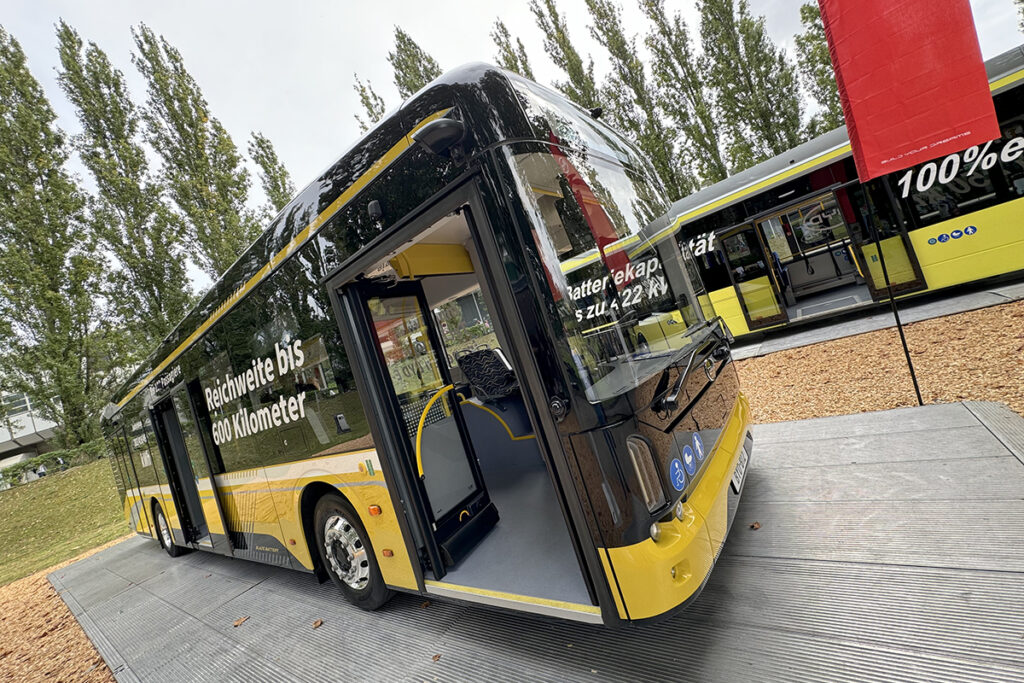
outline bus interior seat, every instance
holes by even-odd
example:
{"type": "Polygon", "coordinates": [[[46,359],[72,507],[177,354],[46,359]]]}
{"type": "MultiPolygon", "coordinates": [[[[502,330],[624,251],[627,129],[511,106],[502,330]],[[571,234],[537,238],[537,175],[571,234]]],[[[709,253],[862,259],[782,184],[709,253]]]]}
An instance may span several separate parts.
{"type": "Polygon", "coordinates": [[[519,394],[519,383],[509,363],[499,349],[484,349],[460,355],[458,363],[475,396],[484,402],[499,403],[503,399],[519,394]]]}

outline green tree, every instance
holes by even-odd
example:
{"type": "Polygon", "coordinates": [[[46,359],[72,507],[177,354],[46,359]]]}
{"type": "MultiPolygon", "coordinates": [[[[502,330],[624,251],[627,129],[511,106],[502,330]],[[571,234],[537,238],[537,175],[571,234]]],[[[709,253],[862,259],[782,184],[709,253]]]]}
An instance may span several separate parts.
{"type": "Polygon", "coordinates": [[[820,110],[812,116],[807,125],[807,137],[819,135],[842,125],[844,121],[843,111],[819,7],[816,2],[807,2],[800,7],[800,17],[805,30],[794,37],[797,53],[797,64],[805,86],[820,110]]]}
{"type": "Polygon", "coordinates": [[[801,141],[801,108],[795,68],[786,57],[784,50],[773,42],[766,32],[764,18],[751,16],[747,0],[699,0],[698,6],[701,16],[700,31],[704,55],[708,60],[708,77],[715,94],[715,105],[721,118],[729,163],[734,171],[742,170],[760,161],[788,150],[801,141]]]}
{"type": "Polygon", "coordinates": [[[601,104],[593,71],[594,67],[592,58],[585,62],[571,41],[564,18],[559,14],[555,0],[530,0],[530,8],[544,36],[544,49],[556,66],[566,74],[568,81],[555,82],[555,87],[562,91],[569,99],[586,108],[592,108],[601,104]]]}
{"type": "Polygon", "coordinates": [[[505,69],[515,72],[528,79],[535,80],[526,52],[521,40],[517,36],[514,45],[509,31],[504,22],[499,19],[495,21],[491,36],[499,50],[495,58],[498,65],[505,69]]]}
{"type": "Polygon", "coordinates": [[[353,88],[359,97],[361,105],[364,111],[365,120],[358,114],[354,115],[362,133],[367,132],[371,126],[381,120],[385,113],[385,102],[373,89],[369,81],[363,83],[358,76],[354,74],[355,82],[353,88]]]}
{"type": "Polygon", "coordinates": [[[141,142],[141,118],[128,93],[123,74],[112,66],[104,52],[94,42],[85,45],[75,30],[62,21],[58,25],[59,54],[62,67],[58,75],[60,85],[76,109],[83,132],[74,138],[74,144],[84,164],[96,182],[96,197],[92,203],[91,227],[104,248],[115,256],[118,266],[107,274],[106,297],[116,315],[133,337],[132,347],[144,351],[159,343],[186,314],[193,301],[186,269],[180,225],[163,201],[163,187],[149,171],[146,154],[141,142]]]}
{"type": "Polygon", "coordinates": [[[270,140],[259,132],[253,132],[248,147],[249,155],[260,168],[260,179],[263,190],[269,201],[272,210],[267,213],[277,214],[290,202],[296,191],[293,183],[287,170],[279,159],[270,140]]]}
{"type": "Polygon", "coordinates": [[[627,38],[623,28],[620,8],[611,0],[585,0],[593,21],[590,28],[592,35],[608,52],[612,69],[608,78],[609,98],[616,105],[610,112],[619,129],[627,134],[645,154],[652,163],[671,198],[681,198],[694,190],[694,184],[677,152],[675,144],[676,132],[664,124],[656,100],[656,93],[647,80],[643,63],[638,55],[635,38],[627,38]]]}
{"type": "Polygon", "coordinates": [[[708,64],[693,53],[688,27],[678,12],[669,17],[666,12],[663,0],[641,0],[641,7],[654,27],[645,40],[652,55],[651,65],[657,87],[656,95],[660,106],[682,135],[686,151],[682,154],[696,171],[703,185],[709,185],[728,177],[728,170],[719,142],[720,133],[706,74],[708,64]]]}
{"type": "Polygon", "coordinates": [[[387,59],[393,68],[395,84],[403,100],[408,98],[427,84],[442,74],[439,64],[416,43],[408,33],[396,25],[394,51],[389,52],[387,59]]]}
{"type": "Polygon", "coordinates": [[[164,160],[163,175],[167,188],[184,219],[192,257],[212,277],[222,274],[261,233],[257,213],[246,208],[250,180],[236,146],[220,122],[212,116],[199,87],[187,70],[180,52],[142,23],[133,32],[137,53],[133,54],[133,61],[146,80],[148,89],[147,106],[143,114],[147,127],[147,141],[164,160]]]}
{"type": "Polygon", "coordinates": [[[30,74],[20,44],[0,26],[0,319],[5,321],[0,353],[0,370],[11,389],[24,392],[43,413],[60,424],[62,445],[74,446],[97,437],[97,412],[103,391],[104,370],[108,356],[95,292],[103,269],[85,214],[86,198],[64,167],[70,152],[64,135],[55,125],[56,117],[37,80],[30,74]]]}

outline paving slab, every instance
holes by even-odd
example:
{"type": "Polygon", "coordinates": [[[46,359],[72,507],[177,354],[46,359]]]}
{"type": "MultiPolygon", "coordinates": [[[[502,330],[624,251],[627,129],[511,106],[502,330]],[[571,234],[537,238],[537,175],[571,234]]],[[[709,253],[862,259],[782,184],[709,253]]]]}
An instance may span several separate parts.
{"type": "Polygon", "coordinates": [[[197,552],[173,561],[153,541],[136,537],[50,575],[51,581],[120,681],[329,680],[360,681],[738,681],[1024,681],[1024,419],[999,404],[968,402],[756,426],[754,451],[736,524],[704,592],[687,610],[669,619],[616,630],[400,594],[381,610],[369,614],[345,604],[330,584],[318,585],[310,575],[197,552]]]}
{"type": "MultiPolygon", "coordinates": [[[[778,331],[770,331],[761,339],[736,344],[732,349],[732,355],[735,360],[741,360],[873,331],[895,327],[895,320],[888,305],[868,308],[860,312],[853,312],[833,320],[814,323],[804,326],[798,325],[778,331]]],[[[960,292],[952,295],[936,295],[916,300],[897,302],[903,324],[921,321],[1006,303],[1024,298],[1024,282],[1013,282],[995,285],[987,285],[984,289],[960,292]]]]}

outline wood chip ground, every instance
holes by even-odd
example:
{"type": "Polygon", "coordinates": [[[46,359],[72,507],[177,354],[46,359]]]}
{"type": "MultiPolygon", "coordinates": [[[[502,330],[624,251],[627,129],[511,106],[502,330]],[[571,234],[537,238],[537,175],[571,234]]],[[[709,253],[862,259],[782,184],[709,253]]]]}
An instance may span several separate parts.
{"type": "Polygon", "coordinates": [[[48,573],[98,552],[123,540],[119,539],[93,549],[71,560],[0,587],[0,681],[25,681],[113,683],[114,677],[67,607],[46,578],[48,573]]]}
{"type": "MultiPolygon", "coordinates": [[[[756,421],[771,422],[878,410],[917,405],[896,329],[891,328],[736,362],[744,389],[751,400],[756,421]]],[[[969,400],[1002,401],[1024,416],[1024,301],[1012,303],[906,325],[906,333],[925,403],[969,400]]],[[[0,680],[113,682],[111,673],[45,576],[50,572],[107,547],[110,543],[49,569],[0,587],[0,680]]]]}
{"type": "MultiPolygon", "coordinates": [[[[758,422],[774,422],[879,410],[918,405],[897,330],[892,328],[784,351],[736,362],[743,389],[751,401],[754,419],[758,422]]],[[[1024,416],[1024,300],[905,325],[905,334],[925,404],[969,400],[1004,402],[1024,416]]]]}

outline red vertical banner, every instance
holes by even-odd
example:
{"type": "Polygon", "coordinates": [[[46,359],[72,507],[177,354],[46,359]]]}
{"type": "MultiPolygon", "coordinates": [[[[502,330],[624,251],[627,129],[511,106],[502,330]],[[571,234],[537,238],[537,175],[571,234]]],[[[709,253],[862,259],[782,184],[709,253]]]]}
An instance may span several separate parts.
{"type": "Polygon", "coordinates": [[[998,138],[1000,133],[968,0],[818,0],[859,177],[862,181],[906,168],[998,138]]]}

